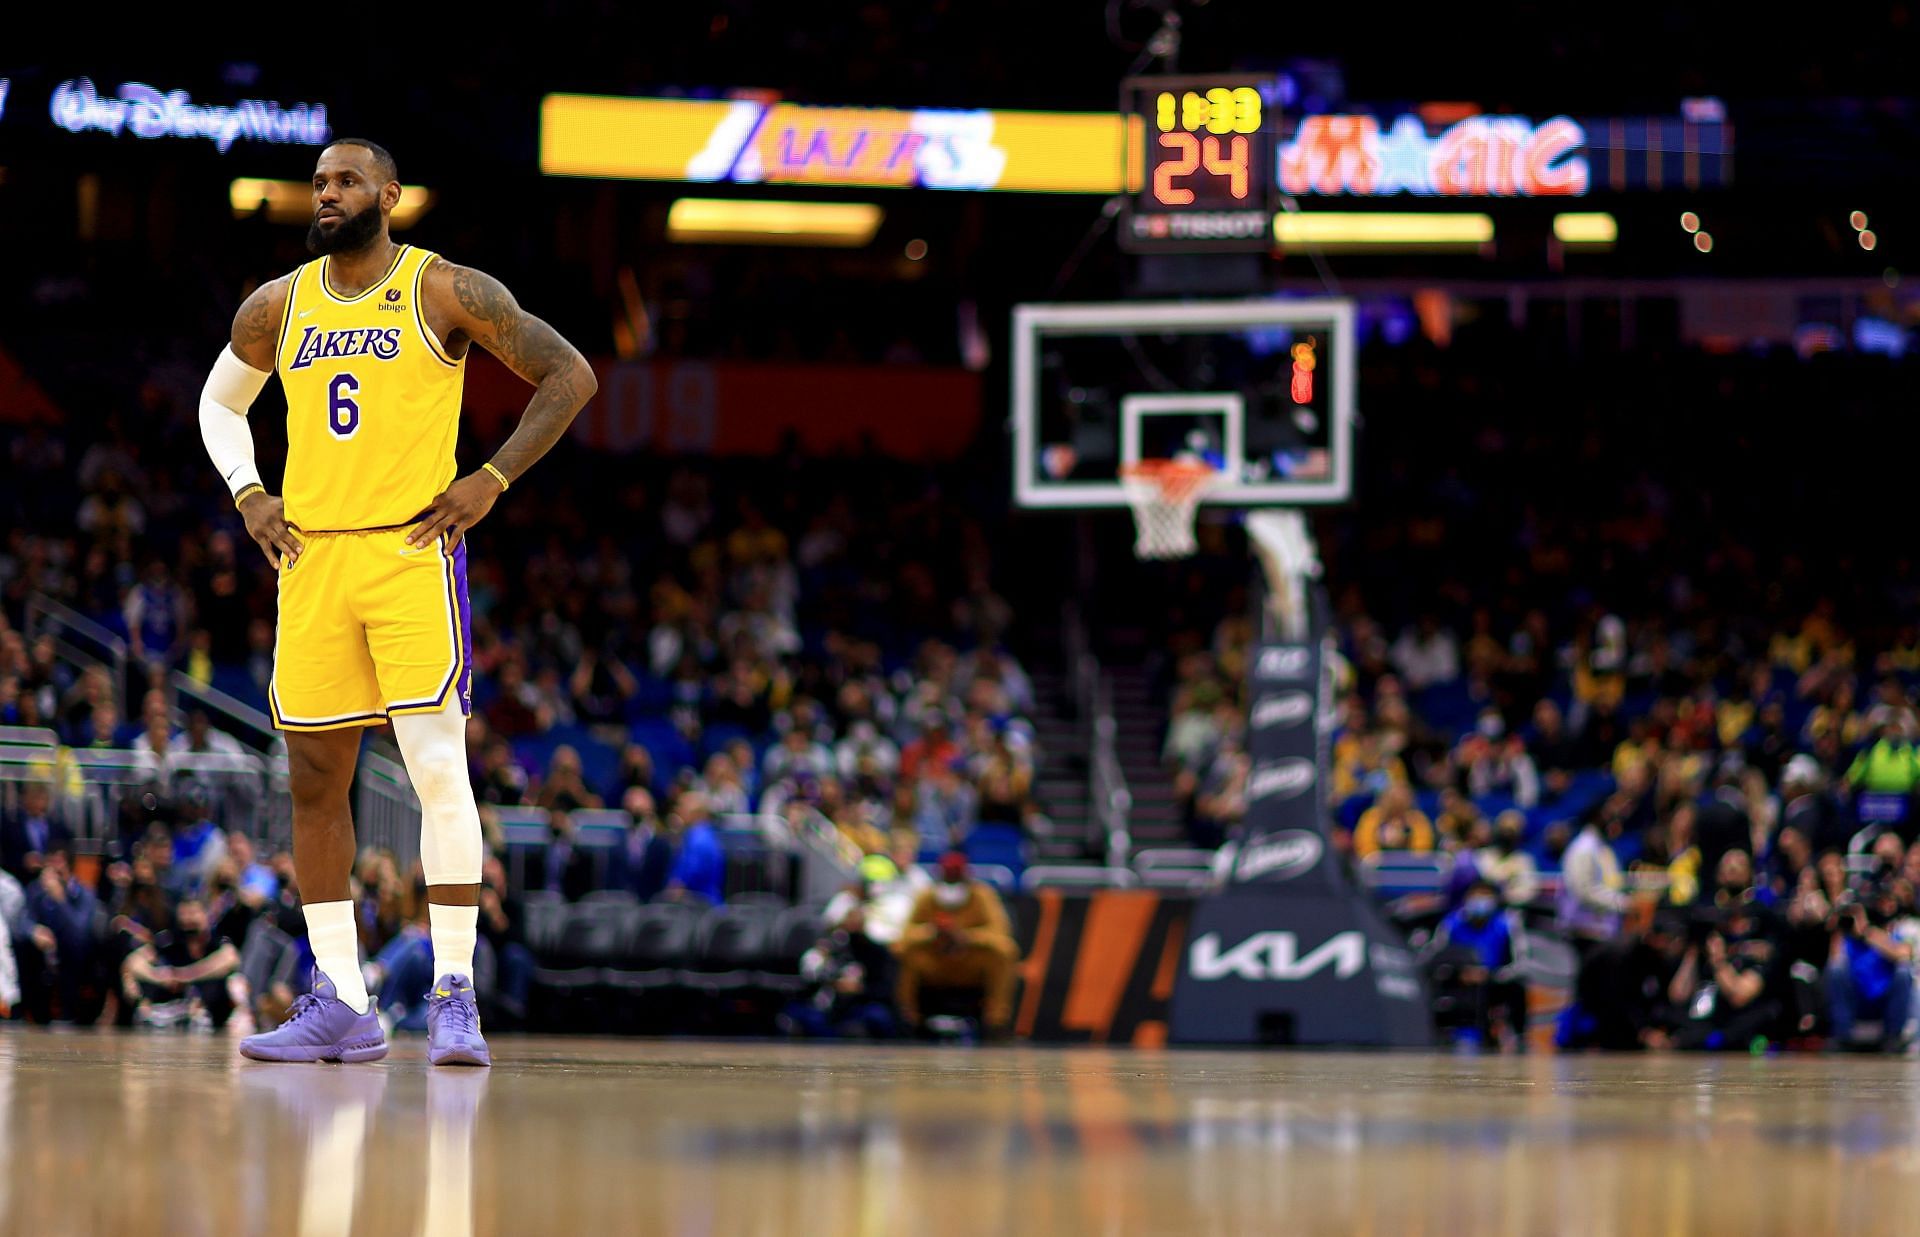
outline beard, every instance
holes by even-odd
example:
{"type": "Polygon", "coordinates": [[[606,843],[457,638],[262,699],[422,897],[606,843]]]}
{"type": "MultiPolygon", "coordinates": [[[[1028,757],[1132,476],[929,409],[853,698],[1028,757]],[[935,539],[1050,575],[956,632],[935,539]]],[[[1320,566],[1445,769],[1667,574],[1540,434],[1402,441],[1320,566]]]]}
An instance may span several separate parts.
{"type": "Polygon", "coordinates": [[[331,231],[323,230],[317,217],[310,226],[305,242],[309,252],[317,256],[354,251],[367,247],[380,235],[382,219],[378,204],[374,203],[355,214],[344,216],[331,231]]]}

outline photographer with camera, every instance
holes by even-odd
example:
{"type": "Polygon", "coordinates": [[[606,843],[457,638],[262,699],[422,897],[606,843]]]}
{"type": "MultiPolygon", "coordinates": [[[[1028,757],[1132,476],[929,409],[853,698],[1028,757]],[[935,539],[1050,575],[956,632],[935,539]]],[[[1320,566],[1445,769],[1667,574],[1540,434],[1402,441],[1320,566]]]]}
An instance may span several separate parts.
{"type": "Polygon", "coordinates": [[[1694,918],[1697,943],[1690,946],[1669,987],[1669,999],[1684,1009],[1684,1020],[1672,1037],[1672,1047],[1705,1051],[1744,1050],[1776,1029],[1782,1009],[1775,976],[1776,948],[1769,932],[1763,908],[1749,899],[1718,908],[1698,907],[1694,918]]]}
{"type": "Polygon", "coordinates": [[[826,932],[801,958],[800,975],[814,986],[810,995],[789,1005],[781,1020],[790,1034],[883,1039],[893,1037],[898,1026],[892,1005],[894,959],[890,948],[869,932],[883,894],[897,882],[900,874],[891,858],[869,854],[859,866],[859,881],[836,895],[822,914],[826,932]]]}
{"type": "Polygon", "coordinates": [[[1453,1027],[1457,1046],[1494,1044],[1514,1052],[1525,1052],[1528,1017],[1526,984],[1514,970],[1515,953],[1512,928],[1496,885],[1481,877],[1470,885],[1460,906],[1443,920],[1421,955],[1437,992],[1436,1008],[1453,1027]]]}
{"type": "Polygon", "coordinates": [[[1833,909],[1831,921],[1836,938],[1826,975],[1834,1041],[1843,1050],[1899,1052],[1908,1041],[1908,1020],[1912,999],[1916,939],[1920,941],[1920,922],[1913,917],[1913,889],[1903,879],[1882,880],[1859,895],[1844,897],[1833,909]]]}

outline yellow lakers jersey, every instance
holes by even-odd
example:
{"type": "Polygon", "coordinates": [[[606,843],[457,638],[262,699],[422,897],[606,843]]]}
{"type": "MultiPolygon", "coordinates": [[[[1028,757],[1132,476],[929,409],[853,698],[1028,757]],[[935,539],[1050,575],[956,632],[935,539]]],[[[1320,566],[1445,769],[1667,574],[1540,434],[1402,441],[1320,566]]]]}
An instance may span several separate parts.
{"type": "Polygon", "coordinates": [[[330,282],[327,257],[305,264],[294,273],[277,351],[277,370],[287,394],[288,452],[283,491],[287,522],[304,531],[364,529],[404,524],[420,513],[456,477],[455,446],[462,400],[464,362],[451,359],[426,323],[421,298],[423,272],[437,254],[402,245],[385,277],[356,296],[342,296],[330,282]]]}

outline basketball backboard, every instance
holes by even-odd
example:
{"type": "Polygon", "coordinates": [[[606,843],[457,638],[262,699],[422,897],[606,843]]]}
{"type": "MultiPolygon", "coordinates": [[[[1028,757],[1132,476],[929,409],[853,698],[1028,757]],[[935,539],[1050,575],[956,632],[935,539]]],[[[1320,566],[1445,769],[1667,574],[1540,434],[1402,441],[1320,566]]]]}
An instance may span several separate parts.
{"type": "Polygon", "coordinates": [[[1012,369],[1017,503],[1028,508],[1102,508],[1128,505],[1120,477],[1123,466],[1144,460],[1199,456],[1225,471],[1225,478],[1206,492],[1204,503],[1241,507],[1343,502],[1352,490],[1356,315],[1350,300],[1326,299],[1033,304],[1015,308],[1012,369]]]}

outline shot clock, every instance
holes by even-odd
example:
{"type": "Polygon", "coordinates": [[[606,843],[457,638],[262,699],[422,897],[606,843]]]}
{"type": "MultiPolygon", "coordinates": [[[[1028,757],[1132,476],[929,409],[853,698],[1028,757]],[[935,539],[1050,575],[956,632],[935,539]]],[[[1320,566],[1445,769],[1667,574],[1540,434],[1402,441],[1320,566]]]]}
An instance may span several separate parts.
{"type": "Polygon", "coordinates": [[[1122,84],[1121,112],[1127,117],[1128,195],[1121,228],[1122,247],[1139,252],[1261,250],[1271,246],[1274,130],[1268,99],[1257,80],[1241,77],[1137,77],[1122,84]]]}

